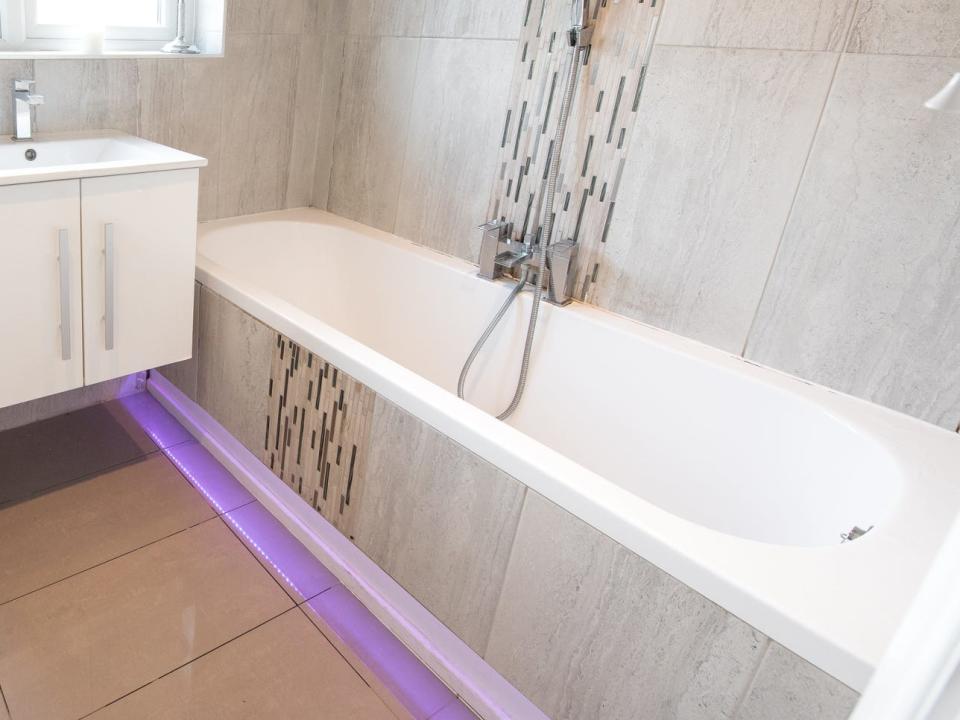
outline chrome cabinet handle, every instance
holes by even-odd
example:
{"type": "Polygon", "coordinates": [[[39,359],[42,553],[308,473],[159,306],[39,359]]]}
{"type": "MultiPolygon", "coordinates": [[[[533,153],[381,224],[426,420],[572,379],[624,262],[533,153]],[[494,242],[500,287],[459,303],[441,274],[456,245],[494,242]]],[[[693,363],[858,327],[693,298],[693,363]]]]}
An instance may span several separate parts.
{"type": "Polygon", "coordinates": [[[70,268],[69,230],[65,229],[59,229],[59,255],[58,259],[59,269],[60,315],[60,332],[62,360],[69,361],[72,354],[71,319],[70,268]]]}
{"type": "Polygon", "coordinates": [[[105,350],[114,350],[115,336],[115,254],[114,227],[113,223],[106,223],[104,227],[105,282],[105,350]]]}

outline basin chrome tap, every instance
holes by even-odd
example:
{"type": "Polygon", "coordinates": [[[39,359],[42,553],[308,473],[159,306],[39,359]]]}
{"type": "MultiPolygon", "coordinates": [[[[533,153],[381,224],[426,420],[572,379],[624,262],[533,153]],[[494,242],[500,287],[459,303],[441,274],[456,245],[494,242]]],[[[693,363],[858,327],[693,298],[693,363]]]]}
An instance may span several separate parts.
{"type": "Polygon", "coordinates": [[[15,124],[15,131],[12,139],[16,141],[32,140],[32,116],[31,107],[43,104],[44,100],[43,96],[31,92],[35,82],[31,80],[13,80],[13,97],[15,124]]]}

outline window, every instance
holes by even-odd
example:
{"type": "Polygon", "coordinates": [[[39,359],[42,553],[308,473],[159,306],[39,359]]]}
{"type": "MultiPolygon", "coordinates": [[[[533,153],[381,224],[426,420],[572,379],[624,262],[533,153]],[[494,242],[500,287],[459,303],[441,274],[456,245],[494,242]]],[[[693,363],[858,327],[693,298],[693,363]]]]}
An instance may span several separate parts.
{"type": "MultiPolygon", "coordinates": [[[[107,51],[156,51],[177,34],[177,0],[0,0],[0,51],[45,51],[88,52],[91,39],[95,44],[101,29],[103,34],[103,48],[107,51]]],[[[187,28],[189,29],[196,0],[187,0],[187,28]]]]}

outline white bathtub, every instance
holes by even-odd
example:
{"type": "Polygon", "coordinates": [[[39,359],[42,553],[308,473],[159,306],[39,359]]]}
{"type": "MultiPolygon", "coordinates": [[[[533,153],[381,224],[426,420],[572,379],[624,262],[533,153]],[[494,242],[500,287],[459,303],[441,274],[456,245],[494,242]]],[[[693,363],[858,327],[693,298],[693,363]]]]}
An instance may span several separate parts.
{"type": "Polygon", "coordinates": [[[202,224],[197,279],[254,316],[322,356],[365,384],[856,689],[864,687],[960,504],[960,437],[910,418],[749,363],[725,353],[588,306],[543,307],[525,400],[507,424],[488,415],[506,405],[514,388],[530,301],[526,293],[475,365],[464,403],[453,394],[461,364],[510,286],[477,279],[474,266],[419,247],[397,237],[315,210],[294,210],[202,224]],[[875,528],[855,542],[841,544],[840,535],[854,527],[875,528]]]}

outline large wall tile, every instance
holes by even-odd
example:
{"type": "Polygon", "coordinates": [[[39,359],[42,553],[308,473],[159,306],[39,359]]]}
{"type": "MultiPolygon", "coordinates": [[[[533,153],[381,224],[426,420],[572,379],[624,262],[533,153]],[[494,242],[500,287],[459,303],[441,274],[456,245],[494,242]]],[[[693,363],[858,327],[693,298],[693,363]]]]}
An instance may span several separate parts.
{"type": "Polygon", "coordinates": [[[477,226],[484,222],[489,191],[494,179],[496,156],[509,89],[516,43],[508,40],[473,40],[423,39],[421,45],[395,231],[401,235],[440,251],[470,258],[469,243],[477,226]]]}
{"type": "Polygon", "coordinates": [[[334,155],[329,194],[329,209],[335,213],[389,231],[394,227],[420,42],[418,38],[351,38],[346,41],[340,105],[335,134],[334,155]]]}
{"type": "Polygon", "coordinates": [[[901,0],[860,0],[847,49],[851,52],[903,54],[960,57],[960,4],[954,0],[925,0],[921,2],[905,2],[901,0]]]}
{"type": "Polygon", "coordinates": [[[347,4],[347,32],[353,36],[396,36],[419,37],[423,28],[425,0],[350,0],[347,4]]]}
{"type": "Polygon", "coordinates": [[[557,506],[529,490],[485,659],[551,717],[602,720],[645,718],[682,718],[686,720],[713,720],[730,717],[747,688],[768,642],[766,637],[557,506]]]}
{"type": "Polygon", "coordinates": [[[200,170],[199,220],[217,218],[217,203],[220,151],[220,134],[224,67],[222,59],[200,59],[178,58],[174,59],[152,59],[139,61],[139,116],[140,134],[145,138],[205,157],[209,166],[200,170]]]}
{"type": "Polygon", "coordinates": [[[315,3],[315,0],[228,0],[226,8],[226,27],[228,33],[257,33],[294,34],[300,32],[304,24],[306,3],[315,3]]]}
{"type": "Polygon", "coordinates": [[[12,105],[8,94],[12,88],[13,80],[27,80],[34,79],[34,62],[30,60],[0,60],[0,99],[0,134],[5,136],[12,135],[14,128],[12,105]]]}
{"type": "Polygon", "coordinates": [[[297,67],[298,43],[283,35],[239,35],[231,35],[227,40],[221,132],[221,155],[218,206],[218,216],[225,217],[283,208],[290,159],[297,67]]]}
{"type": "Polygon", "coordinates": [[[821,51],[842,49],[856,0],[829,0],[811,3],[798,3],[787,0],[682,0],[667,3],[657,38],[658,43],[697,46],[807,50],[821,51]]]}
{"type": "Polygon", "coordinates": [[[315,119],[317,126],[316,151],[312,201],[313,206],[327,210],[328,204],[335,146],[335,131],[340,102],[345,43],[343,37],[338,37],[333,40],[328,39],[324,44],[323,73],[321,88],[319,109],[315,119]]]}
{"type": "Polygon", "coordinates": [[[378,397],[375,405],[366,472],[360,486],[354,488],[351,526],[345,529],[358,545],[372,559],[476,651],[482,653],[487,640],[522,505],[525,488],[519,482],[389,402],[378,397]]]}
{"type": "Polygon", "coordinates": [[[346,32],[350,8],[354,3],[346,3],[341,0],[306,0],[304,15],[303,32],[307,34],[342,34],[346,32]]]}
{"type": "Polygon", "coordinates": [[[325,94],[324,82],[331,76],[324,72],[325,58],[325,47],[328,42],[336,42],[321,35],[303,35],[299,40],[296,93],[293,109],[293,125],[285,207],[301,207],[310,205],[313,199],[318,151],[319,120],[321,116],[325,94]]]}
{"type": "Polygon", "coordinates": [[[197,395],[199,404],[252,452],[257,454],[263,446],[265,421],[268,414],[267,392],[270,375],[272,352],[276,337],[271,329],[213,292],[202,286],[200,304],[200,329],[199,362],[197,395]]]}
{"type": "Polygon", "coordinates": [[[35,62],[35,78],[37,82],[37,92],[45,96],[45,103],[36,110],[39,131],[49,132],[112,129],[134,134],[138,133],[138,61],[125,59],[85,60],[39,60],[35,62]]]}
{"type": "Polygon", "coordinates": [[[426,0],[426,8],[422,35],[426,37],[475,37],[509,39],[515,39],[519,37],[525,11],[529,4],[524,0],[486,0],[479,2],[472,0],[426,0]]]}
{"type": "Polygon", "coordinates": [[[668,47],[656,48],[639,110],[636,129],[595,289],[595,299],[600,305],[629,316],[734,352],[741,352],[778,243],[829,86],[836,59],[833,54],[668,47]]]}
{"type": "Polygon", "coordinates": [[[912,57],[846,55],[842,60],[806,172],[746,351],[749,358],[954,429],[960,421],[960,282],[960,198],[956,190],[960,169],[960,117],[926,110],[922,104],[956,68],[956,61],[912,57]]]}
{"type": "Polygon", "coordinates": [[[751,688],[733,720],[845,720],[851,713],[858,698],[857,693],[776,643],[770,643],[751,688]]]}
{"type": "Polygon", "coordinates": [[[326,210],[329,192],[329,184],[334,152],[334,133],[339,103],[343,64],[344,38],[336,29],[328,29],[316,34],[301,35],[296,101],[290,166],[285,206],[290,207],[314,206],[326,210]]]}

